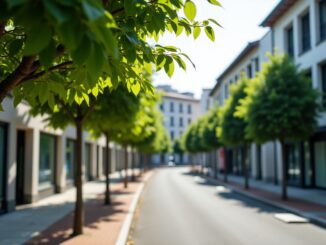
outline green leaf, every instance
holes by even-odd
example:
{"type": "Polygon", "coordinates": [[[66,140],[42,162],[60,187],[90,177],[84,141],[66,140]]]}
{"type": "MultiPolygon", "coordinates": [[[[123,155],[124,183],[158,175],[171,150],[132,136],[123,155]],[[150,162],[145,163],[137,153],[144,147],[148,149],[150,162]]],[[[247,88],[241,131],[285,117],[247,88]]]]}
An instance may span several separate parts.
{"type": "Polygon", "coordinates": [[[137,82],[135,82],[135,83],[131,85],[131,90],[136,97],[139,93],[141,88],[139,83],[137,82]]]}
{"type": "Polygon", "coordinates": [[[214,19],[210,19],[212,18],[208,19],[209,21],[213,23],[219,27],[223,27],[214,19]]]}
{"type": "Polygon", "coordinates": [[[94,1],[87,0],[83,0],[82,3],[82,5],[84,12],[89,20],[94,21],[99,18],[103,16],[104,16],[105,13],[103,9],[98,6],[96,6],[94,5],[94,1]]]}
{"type": "Polygon", "coordinates": [[[39,24],[32,27],[31,31],[27,33],[27,37],[24,50],[23,52],[25,55],[29,55],[36,54],[43,50],[46,46],[47,47],[50,42],[52,38],[52,31],[51,27],[45,24],[43,24],[39,23],[39,24]]]}
{"type": "Polygon", "coordinates": [[[216,0],[208,0],[209,3],[214,5],[222,7],[221,3],[220,3],[216,0]]]}
{"type": "Polygon", "coordinates": [[[69,17],[69,13],[67,13],[63,7],[58,4],[57,3],[57,2],[50,0],[43,0],[44,5],[47,11],[54,17],[56,21],[60,24],[66,21],[69,17]]]}
{"type": "Polygon", "coordinates": [[[188,20],[192,21],[191,22],[195,19],[196,15],[196,5],[191,1],[187,1],[184,6],[184,13],[188,20]]]}
{"type": "Polygon", "coordinates": [[[209,26],[206,26],[205,28],[205,32],[207,36],[210,40],[214,42],[215,40],[215,36],[213,28],[209,26]]]}
{"type": "Polygon", "coordinates": [[[86,103],[89,107],[89,97],[87,93],[82,93],[83,97],[86,102],[86,103]]]}
{"type": "Polygon", "coordinates": [[[52,40],[46,48],[40,52],[40,61],[42,65],[46,68],[49,68],[52,64],[53,60],[55,59],[56,51],[56,46],[54,40],[52,40]]]}
{"type": "Polygon", "coordinates": [[[193,33],[194,39],[197,39],[201,32],[201,28],[199,27],[195,27],[193,33]]]}
{"type": "Polygon", "coordinates": [[[97,97],[99,92],[99,89],[97,84],[93,89],[92,87],[92,94],[95,96],[93,97],[97,97]]]}
{"type": "MultiPolygon", "coordinates": [[[[46,101],[47,103],[49,92],[47,84],[39,84],[37,85],[39,90],[38,91],[38,95],[40,102],[43,105],[46,101]]],[[[40,83],[42,83],[41,81],[40,83]]]]}
{"type": "Polygon", "coordinates": [[[172,58],[171,57],[167,57],[166,60],[166,64],[165,62],[164,69],[165,71],[169,77],[173,77],[172,76],[174,72],[174,62],[172,58]]]}
{"type": "Polygon", "coordinates": [[[88,37],[86,36],[84,36],[84,37],[79,44],[77,48],[73,51],[72,56],[73,59],[76,64],[81,66],[82,65],[84,64],[88,57],[90,53],[91,49],[91,43],[88,37]]]}
{"type": "Polygon", "coordinates": [[[22,39],[16,39],[10,43],[9,48],[9,55],[12,56],[16,55],[20,51],[22,47],[24,42],[23,41],[22,39]]]}
{"type": "Polygon", "coordinates": [[[51,109],[54,110],[56,104],[55,103],[54,94],[52,93],[50,93],[48,99],[48,104],[51,109]]]}

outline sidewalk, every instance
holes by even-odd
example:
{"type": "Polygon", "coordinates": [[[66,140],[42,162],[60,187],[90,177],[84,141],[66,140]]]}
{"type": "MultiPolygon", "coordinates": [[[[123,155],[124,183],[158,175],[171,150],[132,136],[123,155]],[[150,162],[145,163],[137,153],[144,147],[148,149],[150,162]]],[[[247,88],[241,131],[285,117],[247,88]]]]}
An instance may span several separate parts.
{"type": "Polygon", "coordinates": [[[242,177],[228,175],[228,183],[223,182],[224,175],[219,175],[219,179],[217,180],[210,177],[206,177],[207,181],[211,182],[215,184],[224,185],[236,192],[253,198],[271,205],[307,218],[311,222],[326,228],[326,191],[315,189],[303,189],[292,187],[288,187],[288,192],[289,200],[285,201],[281,199],[281,187],[278,185],[250,179],[249,181],[250,189],[246,191],[243,186],[244,181],[242,177]]]}
{"type": "Polygon", "coordinates": [[[114,183],[110,185],[112,196],[112,206],[103,206],[104,182],[99,181],[89,182],[84,184],[85,222],[84,235],[71,238],[75,195],[75,190],[74,188],[63,193],[54,195],[44,199],[34,204],[26,205],[14,212],[0,216],[0,244],[85,244],[103,244],[114,245],[119,235],[120,230],[129,211],[129,207],[135,196],[135,194],[151,174],[150,171],[135,182],[130,182],[127,189],[123,189],[123,183],[117,181],[119,175],[113,174],[114,183]]]}

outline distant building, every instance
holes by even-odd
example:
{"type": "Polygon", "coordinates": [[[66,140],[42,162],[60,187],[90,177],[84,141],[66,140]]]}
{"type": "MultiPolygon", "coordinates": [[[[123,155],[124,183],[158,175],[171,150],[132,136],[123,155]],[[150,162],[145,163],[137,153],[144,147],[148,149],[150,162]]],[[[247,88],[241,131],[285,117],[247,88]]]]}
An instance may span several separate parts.
{"type": "MultiPolygon", "coordinates": [[[[161,85],[157,87],[158,93],[162,93],[162,101],[160,105],[160,109],[164,117],[164,124],[171,138],[172,142],[179,138],[185,131],[189,124],[196,120],[200,113],[200,104],[199,100],[194,98],[194,94],[189,92],[181,93],[174,89],[169,85],[161,85]]],[[[167,163],[169,155],[165,154],[160,156],[156,155],[153,156],[153,160],[155,164],[160,164],[167,163]]],[[[188,155],[184,155],[182,160],[179,156],[175,156],[176,163],[180,164],[189,163],[188,155]]]]}
{"type": "Polygon", "coordinates": [[[202,93],[200,100],[200,114],[203,115],[209,111],[213,106],[214,105],[214,101],[213,100],[211,96],[210,98],[210,94],[212,89],[204,89],[203,88],[202,93]]]}

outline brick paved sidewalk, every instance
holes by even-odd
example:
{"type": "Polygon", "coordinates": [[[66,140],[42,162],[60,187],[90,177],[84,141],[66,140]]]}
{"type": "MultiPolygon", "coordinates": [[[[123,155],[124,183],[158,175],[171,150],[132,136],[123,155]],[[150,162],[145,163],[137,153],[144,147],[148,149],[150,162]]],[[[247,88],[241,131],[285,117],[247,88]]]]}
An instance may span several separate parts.
{"type": "Polygon", "coordinates": [[[148,178],[151,173],[147,173],[142,178],[138,178],[137,182],[130,182],[127,189],[124,190],[123,183],[119,183],[111,184],[112,196],[112,206],[103,206],[103,195],[99,195],[95,198],[85,201],[85,223],[84,234],[79,236],[73,237],[70,236],[72,232],[73,212],[70,213],[44,230],[38,235],[26,243],[31,245],[42,244],[67,244],[71,245],[76,244],[84,244],[101,245],[99,244],[114,245],[116,242],[121,228],[125,218],[129,210],[129,207],[138,189],[145,178],[148,178]]]}
{"type": "Polygon", "coordinates": [[[259,200],[282,209],[295,213],[309,219],[312,222],[324,227],[326,227],[326,206],[298,198],[291,197],[285,201],[281,199],[281,195],[278,193],[272,192],[262,188],[256,187],[252,187],[251,186],[249,190],[245,190],[242,184],[230,180],[226,183],[219,179],[217,180],[210,177],[204,176],[206,180],[215,184],[223,185],[228,187],[234,191],[239,193],[259,200]]]}

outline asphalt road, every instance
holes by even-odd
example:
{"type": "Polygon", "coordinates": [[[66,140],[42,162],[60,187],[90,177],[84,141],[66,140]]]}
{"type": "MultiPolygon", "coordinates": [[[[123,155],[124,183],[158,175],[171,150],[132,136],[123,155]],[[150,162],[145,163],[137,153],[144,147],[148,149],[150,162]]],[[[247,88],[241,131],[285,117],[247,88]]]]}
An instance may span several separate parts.
{"type": "Polygon", "coordinates": [[[166,168],[158,171],[149,182],[145,189],[141,198],[140,210],[132,234],[132,238],[136,245],[229,245],[256,245],[312,245],[317,244],[326,245],[326,230],[311,224],[286,224],[274,218],[272,214],[282,211],[236,193],[222,187],[218,187],[188,173],[188,168],[166,168]]]}

